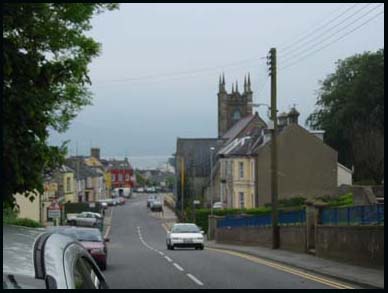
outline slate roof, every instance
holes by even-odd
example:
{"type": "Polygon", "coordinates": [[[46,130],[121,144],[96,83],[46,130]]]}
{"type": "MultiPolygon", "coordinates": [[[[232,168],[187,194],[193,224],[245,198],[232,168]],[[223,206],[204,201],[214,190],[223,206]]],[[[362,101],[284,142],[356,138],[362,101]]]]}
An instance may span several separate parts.
{"type": "Polygon", "coordinates": [[[238,137],[249,135],[251,135],[251,132],[254,132],[256,128],[257,128],[259,124],[263,125],[263,127],[267,127],[266,123],[260,117],[257,112],[253,115],[249,115],[241,119],[223,135],[222,139],[224,139],[228,145],[231,141],[238,137]]]}
{"type": "Polygon", "coordinates": [[[70,157],[65,160],[65,164],[74,170],[74,174],[75,178],[83,180],[87,178],[88,177],[95,177],[102,176],[95,169],[88,166],[84,163],[84,158],[82,157],[70,157]],[[77,163],[78,161],[78,165],[77,167],[77,163]],[[78,174],[78,178],[77,177],[78,174]]]}

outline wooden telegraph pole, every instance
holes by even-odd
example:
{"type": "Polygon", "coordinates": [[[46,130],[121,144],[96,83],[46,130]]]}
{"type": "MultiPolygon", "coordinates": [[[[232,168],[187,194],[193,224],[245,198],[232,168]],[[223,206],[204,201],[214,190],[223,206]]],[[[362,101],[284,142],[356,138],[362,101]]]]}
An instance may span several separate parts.
{"type": "Polygon", "coordinates": [[[277,95],[277,88],[276,79],[277,75],[276,60],[276,48],[271,48],[269,56],[270,61],[271,91],[271,119],[273,124],[271,136],[271,189],[272,211],[272,249],[279,249],[279,237],[278,214],[278,196],[277,167],[278,165],[277,158],[277,107],[276,103],[277,95]]]}

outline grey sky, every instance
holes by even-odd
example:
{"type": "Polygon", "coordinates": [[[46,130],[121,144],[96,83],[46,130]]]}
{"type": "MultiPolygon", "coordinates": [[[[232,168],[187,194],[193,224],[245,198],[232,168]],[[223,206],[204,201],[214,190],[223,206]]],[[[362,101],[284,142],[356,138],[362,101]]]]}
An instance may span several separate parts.
{"type": "MultiPolygon", "coordinates": [[[[353,4],[326,4],[121,4],[119,10],[98,15],[93,19],[93,29],[88,33],[102,44],[102,53],[90,66],[90,76],[93,83],[92,90],[94,94],[93,106],[84,108],[65,134],[52,133],[49,143],[58,144],[70,138],[70,153],[74,154],[77,141],[79,154],[87,154],[91,145],[101,147],[102,156],[125,156],[169,155],[175,151],[177,137],[217,137],[217,95],[219,74],[224,71],[228,92],[232,83],[238,79],[240,92],[243,84],[244,74],[251,72],[255,102],[269,103],[269,82],[264,86],[266,75],[264,60],[259,58],[266,55],[271,47],[278,47],[278,67],[298,59],[285,60],[292,54],[303,51],[291,51],[282,58],[282,48],[337,15],[353,4]],[[131,81],[127,79],[149,76],[164,76],[168,73],[194,71],[213,67],[217,70],[193,74],[131,81]],[[252,58],[258,60],[232,67],[222,66],[252,58]]],[[[278,107],[280,111],[288,110],[290,105],[296,103],[301,114],[300,120],[303,125],[307,116],[313,111],[320,80],[334,70],[336,60],[369,50],[374,51],[384,46],[384,18],[381,14],[374,20],[343,39],[288,69],[278,73],[278,107]]],[[[377,4],[360,4],[333,23],[338,23],[359,10],[358,14],[322,37],[329,36],[374,8],[377,4]]],[[[366,21],[384,9],[383,5],[336,35],[340,36],[366,21]]],[[[320,39],[306,43],[306,49],[320,39]]],[[[266,119],[266,112],[263,108],[259,113],[266,119]]],[[[326,30],[316,31],[316,37],[326,30]]],[[[335,36],[321,45],[335,40],[335,36]]]]}

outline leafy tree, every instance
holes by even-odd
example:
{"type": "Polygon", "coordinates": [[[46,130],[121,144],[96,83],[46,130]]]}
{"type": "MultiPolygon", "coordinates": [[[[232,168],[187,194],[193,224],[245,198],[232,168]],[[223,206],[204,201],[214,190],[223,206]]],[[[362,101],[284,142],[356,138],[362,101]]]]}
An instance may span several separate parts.
{"type": "Polygon", "coordinates": [[[3,75],[4,84],[3,91],[3,109],[4,129],[3,136],[4,144],[3,193],[7,202],[12,205],[14,201],[12,194],[35,189],[43,192],[43,174],[47,169],[55,167],[62,163],[66,152],[66,143],[59,147],[49,146],[47,142],[49,128],[53,129],[59,132],[65,131],[71,121],[82,107],[91,103],[91,95],[86,86],[91,83],[88,74],[87,66],[100,51],[100,44],[91,38],[86,36],[84,32],[91,28],[90,22],[92,15],[117,8],[118,4],[78,3],[4,3],[3,8],[3,75]]]}
{"type": "Polygon", "coordinates": [[[339,152],[339,161],[350,168],[353,164],[355,168],[354,180],[364,180],[373,179],[376,184],[380,184],[384,176],[384,54],[384,48],[374,52],[368,52],[352,56],[337,62],[336,72],[328,76],[321,84],[317,104],[317,109],[308,117],[306,124],[315,129],[324,129],[326,133],[326,142],[339,152]]]}

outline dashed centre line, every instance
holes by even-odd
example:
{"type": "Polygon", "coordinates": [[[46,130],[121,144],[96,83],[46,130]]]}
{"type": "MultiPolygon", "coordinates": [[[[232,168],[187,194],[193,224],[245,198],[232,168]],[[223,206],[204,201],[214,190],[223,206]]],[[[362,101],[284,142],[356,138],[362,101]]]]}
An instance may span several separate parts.
{"type": "Polygon", "coordinates": [[[175,263],[172,264],[179,270],[181,271],[185,271],[184,270],[182,267],[175,263]]]}
{"type": "MultiPolygon", "coordinates": [[[[138,225],[137,227],[138,235],[139,239],[144,246],[153,251],[157,252],[162,256],[169,262],[173,264],[179,271],[184,272],[184,268],[183,268],[178,264],[174,262],[173,261],[170,257],[166,255],[161,251],[160,251],[157,249],[152,247],[145,242],[141,233],[141,229],[138,225]]],[[[186,276],[189,278],[195,283],[200,286],[202,286],[204,285],[201,281],[191,274],[190,273],[186,273],[186,276]]],[[[161,226],[166,230],[166,226],[164,225],[161,226]]]]}
{"type": "Polygon", "coordinates": [[[197,284],[200,286],[203,286],[204,284],[194,276],[192,274],[188,273],[186,275],[197,284]]]}

